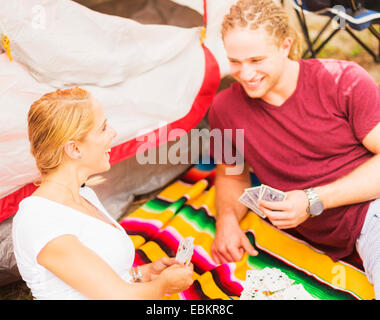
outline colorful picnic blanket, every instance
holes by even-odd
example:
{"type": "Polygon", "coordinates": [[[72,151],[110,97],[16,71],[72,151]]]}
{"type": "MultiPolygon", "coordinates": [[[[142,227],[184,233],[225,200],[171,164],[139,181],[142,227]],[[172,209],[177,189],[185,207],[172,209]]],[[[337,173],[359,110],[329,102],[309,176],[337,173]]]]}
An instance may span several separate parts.
{"type": "Polygon", "coordinates": [[[163,297],[170,300],[227,299],[238,299],[243,289],[242,284],[246,277],[247,270],[254,269],[260,270],[266,267],[279,269],[297,284],[301,284],[314,298],[324,300],[337,300],[374,299],[374,288],[368,281],[363,271],[343,261],[333,262],[327,255],[308,244],[276,228],[252,212],[248,212],[240,224],[251,242],[259,252],[259,256],[250,256],[246,253],[240,262],[217,265],[212,259],[210,251],[215,232],[215,189],[214,185],[215,169],[213,165],[200,165],[192,168],[176,181],[166,188],[155,198],[147,202],[131,214],[123,218],[120,222],[132,239],[136,248],[135,265],[140,265],[154,261],[164,256],[174,257],[181,239],[191,236],[195,238],[192,262],[194,266],[194,282],[190,288],[179,294],[163,297]]]}

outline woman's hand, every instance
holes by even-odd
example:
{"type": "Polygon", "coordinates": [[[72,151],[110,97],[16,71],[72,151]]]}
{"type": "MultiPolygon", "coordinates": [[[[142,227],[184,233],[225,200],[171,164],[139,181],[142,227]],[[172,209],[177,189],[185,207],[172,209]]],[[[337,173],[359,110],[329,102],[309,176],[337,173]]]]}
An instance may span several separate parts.
{"type": "Polygon", "coordinates": [[[156,280],[161,282],[164,292],[168,294],[178,293],[188,289],[193,282],[193,265],[191,264],[188,266],[176,263],[165,269],[160,273],[156,280]]]}
{"type": "Polygon", "coordinates": [[[160,275],[162,271],[171,266],[175,264],[179,264],[180,263],[174,259],[176,258],[171,258],[164,256],[166,257],[164,257],[149,264],[142,266],[143,271],[143,281],[151,281],[155,279],[160,275]]]}

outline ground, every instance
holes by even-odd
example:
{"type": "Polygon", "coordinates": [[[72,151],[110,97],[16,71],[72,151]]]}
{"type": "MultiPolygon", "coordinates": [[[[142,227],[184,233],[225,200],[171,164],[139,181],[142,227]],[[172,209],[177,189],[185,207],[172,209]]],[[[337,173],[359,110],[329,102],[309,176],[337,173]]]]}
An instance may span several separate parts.
{"type": "MultiPolygon", "coordinates": [[[[176,11],[173,16],[177,17],[178,22],[171,18],[163,12],[159,14],[146,4],[150,3],[154,6],[157,6],[157,1],[149,0],[129,0],[128,3],[132,11],[126,13],[123,4],[118,1],[85,0],[79,1],[85,4],[96,4],[96,9],[105,13],[116,14],[119,12],[125,12],[119,15],[134,15],[135,18],[141,19],[141,22],[147,22],[147,17],[151,17],[155,19],[162,19],[154,21],[156,23],[171,22],[174,26],[180,23],[184,24],[183,19],[178,19],[178,15],[181,11],[188,16],[190,20],[186,23],[190,26],[199,24],[202,21],[196,13],[190,12],[187,9],[179,8],[169,4],[167,10],[176,11]],[[118,6],[113,8],[113,3],[118,6]]],[[[376,82],[380,86],[380,63],[376,64],[368,53],[363,49],[342,29],[337,35],[321,52],[319,58],[330,58],[354,61],[366,69],[376,82]]],[[[31,299],[31,295],[29,290],[23,281],[17,282],[0,288],[0,300],[17,299],[31,299]]],[[[310,32],[313,37],[327,18],[312,14],[306,17],[310,25],[310,32]]],[[[374,36],[367,31],[355,32],[359,38],[368,43],[371,48],[375,50],[379,50],[379,43],[374,36]]],[[[127,215],[145,202],[151,199],[157,192],[136,199],[129,208],[126,213],[127,215]]],[[[285,4],[288,8],[295,26],[299,26],[293,11],[289,4],[289,0],[285,0],[285,4]]],[[[163,3],[167,0],[159,0],[163,3]]]]}

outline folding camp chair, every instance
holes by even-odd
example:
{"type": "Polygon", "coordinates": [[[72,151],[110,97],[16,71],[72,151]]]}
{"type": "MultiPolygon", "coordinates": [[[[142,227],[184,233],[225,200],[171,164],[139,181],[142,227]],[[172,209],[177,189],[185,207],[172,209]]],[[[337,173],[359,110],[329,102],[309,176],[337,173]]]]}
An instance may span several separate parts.
{"type": "Polygon", "coordinates": [[[293,5],[298,19],[300,23],[307,47],[303,54],[303,58],[312,57],[314,59],[321,50],[340,30],[344,30],[372,56],[375,62],[380,63],[380,32],[375,27],[376,24],[380,25],[380,12],[375,11],[364,8],[354,0],[350,0],[350,7],[336,6],[330,8],[326,8],[319,11],[310,11],[307,7],[304,0],[293,0],[293,5]],[[305,13],[311,13],[329,17],[329,19],[314,39],[311,39],[305,17],[305,13]],[[360,31],[367,29],[376,37],[379,44],[377,53],[373,50],[353,33],[352,30],[360,31]],[[335,28],[321,44],[317,46],[317,42],[326,31],[332,22],[333,21],[339,22],[339,26],[335,28]]]}

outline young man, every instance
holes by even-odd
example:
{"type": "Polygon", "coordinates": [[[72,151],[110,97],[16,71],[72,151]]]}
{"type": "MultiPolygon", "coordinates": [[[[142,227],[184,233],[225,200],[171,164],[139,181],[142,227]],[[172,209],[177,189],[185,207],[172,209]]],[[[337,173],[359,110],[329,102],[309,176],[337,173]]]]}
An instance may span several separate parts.
{"type": "MultiPolygon", "coordinates": [[[[273,225],[307,239],[311,244],[327,253],[334,261],[353,255],[357,249],[370,282],[374,284],[376,297],[380,299],[380,199],[380,168],[380,88],[362,68],[351,62],[331,60],[297,60],[298,47],[296,34],[289,25],[286,12],[271,0],[240,0],[225,18],[222,28],[223,40],[230,63],[232,75],[236,81],[230,88],[219,93],[214,101],[209,114],[210,129],[244,129],[244,151],[245,167],[243,173],[238,175],[228,175],[229,165],[217,158],[216,197],[217,212],[216,235],[212,247],[213,258],[218,264],[240,260],[245,251],[252,255],[257,254],[238,224],[248,210],[237,200],[246,187],[250,187],[249,166],[261,182],[286,192],[286,200],[279,202],[260,201],[261,208],[273,225]]],[[[233,139],[233,146],[239,146],[233,139]]]]}

